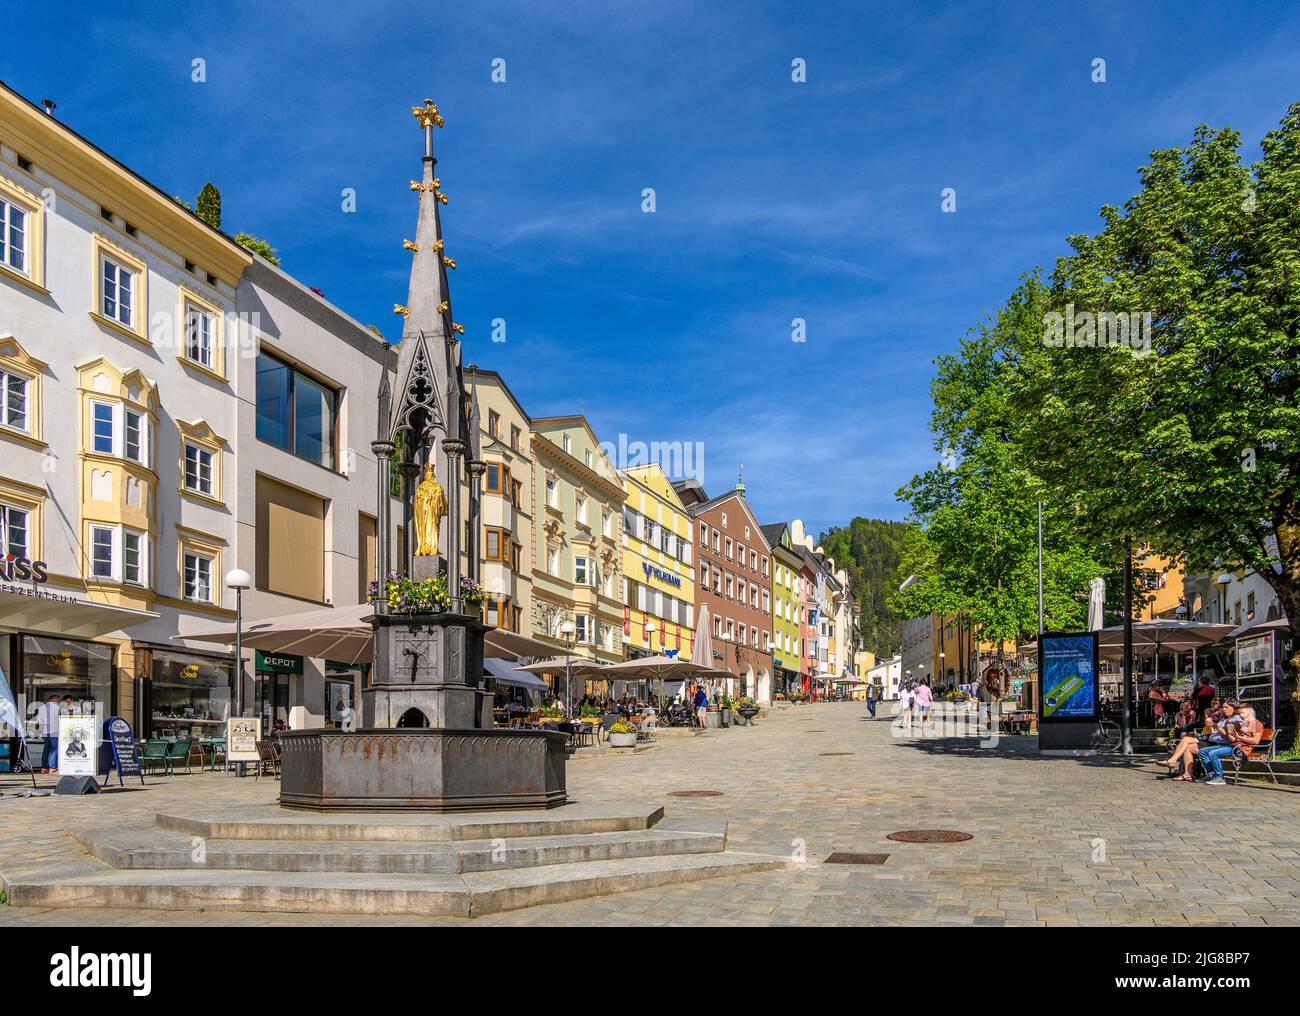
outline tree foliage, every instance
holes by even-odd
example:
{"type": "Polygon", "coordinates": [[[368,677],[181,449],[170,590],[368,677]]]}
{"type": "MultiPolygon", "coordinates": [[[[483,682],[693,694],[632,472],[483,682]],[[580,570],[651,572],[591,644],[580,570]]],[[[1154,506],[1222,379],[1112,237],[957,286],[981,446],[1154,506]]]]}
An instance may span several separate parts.
{"type": "Polygon", "coordinates": [[[900,620],[888,605],[888,595],[897,583],[897,574],[906,528],[904,523],[855,517],[847,527],[834,527],[817,541],[829,556],[848,573],[855,599],[860,609],[861,646],[879,659],[887,659],[901,650],[900,620]]]}
{"type": "Polygon", "coordinates": [[[197,197],[195,211],[197,216],[214,229],[221,229],[221,196],[220,192],[213,183],[207,181],[197,197]]]}
{"type": "Polygon", "coordinates": [[[234,237],[235,242],[268,261],[278,267],[280,263],[276,250],[268,242],[250,234],[242,231],[234,237]]]}

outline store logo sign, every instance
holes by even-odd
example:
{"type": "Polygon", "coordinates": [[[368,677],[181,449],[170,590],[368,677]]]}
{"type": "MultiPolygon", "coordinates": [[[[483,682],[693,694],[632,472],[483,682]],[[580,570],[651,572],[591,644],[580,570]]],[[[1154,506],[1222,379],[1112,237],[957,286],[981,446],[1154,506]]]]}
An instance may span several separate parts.
{"type": "Polygon", "coordinates": [[[7,581],[13,582],[29,580],[38,583],[43,583],[47,581],[48,577],[47,571],[48,567],[44,561],[33,561],[28,558],[7,554],[0,563],[0,575],[7,581]]]}
{"type": "Polygon", "coordinates": [[[664,571],[654,566],[647,562],[643,562],[643,568],[645,576],[648,579],[652,577],[656,578],[675,587],[680,588],[683,582],[680,577],[664,571]]]}

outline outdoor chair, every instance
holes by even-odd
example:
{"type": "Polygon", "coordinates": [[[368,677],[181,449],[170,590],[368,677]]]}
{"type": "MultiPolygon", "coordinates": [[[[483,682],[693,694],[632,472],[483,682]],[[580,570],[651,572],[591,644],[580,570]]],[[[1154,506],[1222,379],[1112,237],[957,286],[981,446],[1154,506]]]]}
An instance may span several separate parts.
{"type": "Polygon", "coordinates": [[[1234,770],[1234,785],[1239,784],[1243,767],[1246,762],[1259,762],[1263,764],[1274,784],[1279,782],[1272,768],[1272,762],[1275,755],[1278,732],[1275,728],[1264,728],[1259,744],[1248,749],[1240,748],[1234,751],[1231,757],[1234,770]]]}
{"type": "Polygon", "coordinates": [[[184,763],[187,774],[191,774],[190,761],[190,750],[193,743],[191,739],[179,739],[166,745],[167,750],[164,759],[164,771],[166,775],[175,775],[176,763],[184,763]]]}
{"type": "Polygon", "coordinates": [[[144,750],[140,757],[142,770],[148,773],[151,763],[156,774],[158,767],[167,768],[167,755],[168,743],[160,739],[149,739],[146,743],[144,750]]]}
{"type": "Polygon", "coordinates": [[[259,756],[254,779],[260,779],[260,774],[273,768],[278,779],[280,772],[280,756],[274,745],[268,741],[256,741],[256,748],[259,756]]]}

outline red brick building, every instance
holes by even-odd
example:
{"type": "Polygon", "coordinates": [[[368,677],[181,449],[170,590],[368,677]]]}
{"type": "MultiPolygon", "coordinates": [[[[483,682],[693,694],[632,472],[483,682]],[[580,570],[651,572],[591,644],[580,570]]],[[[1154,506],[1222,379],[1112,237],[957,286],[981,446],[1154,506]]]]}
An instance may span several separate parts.
{"type": "Polygon", "coordinates": [[[713,644],[714,666],[734,674],[727,689],[731,695],[745,694],[764,704],[771,702],[773,673],[771,579],[771,549],[746,500],[743,482],[723,495],[710,499],[697,481],[683,481],[673,485],[693,521],[696,554],[696,624],[699,620],[701,605],[707,607],[713,644]]]}

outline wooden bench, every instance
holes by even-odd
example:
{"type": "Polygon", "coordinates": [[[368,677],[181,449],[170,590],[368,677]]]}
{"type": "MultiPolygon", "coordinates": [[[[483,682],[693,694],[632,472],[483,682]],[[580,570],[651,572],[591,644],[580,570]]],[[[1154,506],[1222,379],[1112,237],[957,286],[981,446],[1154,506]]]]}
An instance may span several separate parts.
{"type": "Polygon", "coordinates": [[[1234,784],[1239,784],[1243,767],[1246,762],[1262,762],[1275,785],[1279,782],[1271,766],[1276,752],[1277,729],[1264,727],[1259,744],[1248,748],[1238,747],[1231,756],[1234,772],[1234,784]]]}

